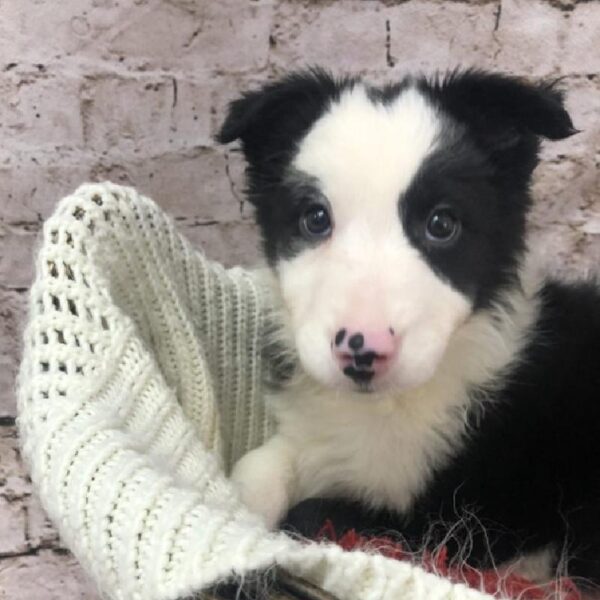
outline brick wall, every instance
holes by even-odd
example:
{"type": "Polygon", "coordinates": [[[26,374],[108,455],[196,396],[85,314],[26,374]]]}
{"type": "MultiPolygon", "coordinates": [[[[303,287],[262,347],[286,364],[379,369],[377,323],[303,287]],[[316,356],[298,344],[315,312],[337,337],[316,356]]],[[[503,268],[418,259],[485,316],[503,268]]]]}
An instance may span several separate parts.
{"type": "Polygon", "coordinates": [[[251,263],[257,258],[255,229],[242,198],[241,159],[236,150],[216,147],[212,141],[227,101],[243,90],[295,67],[314,64],[366,74],[378,82],[415,69],[429,70],[462,64],[500,69],[526,76],[562,78],[569,91],[567,104],[582,134],[547,147],[534,184],[538,200],[532,220],[533,234],[562,272],[585,272],[600,259],[600,45],[600,2],[568,0],[337,0],[129,0],[0,0],[0,599],[98,598],[91,586],[43,516],[19,459],[14,423],[13,379],[19,356],[19,333],[32,272],[32,254],[40,227],[58,199],[84,181],[108,179],[134,185],[149,194],[174,216],[183,232],[215,258],[227,263],[251,263]]]}

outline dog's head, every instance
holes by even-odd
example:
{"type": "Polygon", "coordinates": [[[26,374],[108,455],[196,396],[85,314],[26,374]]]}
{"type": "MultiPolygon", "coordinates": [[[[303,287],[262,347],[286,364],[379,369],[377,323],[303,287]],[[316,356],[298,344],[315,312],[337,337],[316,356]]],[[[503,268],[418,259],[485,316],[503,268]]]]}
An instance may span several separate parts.
{"type": "Polygon", "coordinates": [[[364,390],[403,389],[419,385],[432,377],[454,332],[475,312],[489,306],[514,279],[523,250],[529,179],[538,159],[539,138],[562,139],[575,132],[559,91],[549,84],[531,85],[515,78],[473,71],[455,72],[432,80],[413,78],[380,89],[356,79],[337,79],[316,70],[292,75],[233,102],[218,139],[224,144],[240,138],[248,164],[249,199],[255,206],[266,255],[278,278],[299,354],[305,370],[327,386],[364,390]]]}

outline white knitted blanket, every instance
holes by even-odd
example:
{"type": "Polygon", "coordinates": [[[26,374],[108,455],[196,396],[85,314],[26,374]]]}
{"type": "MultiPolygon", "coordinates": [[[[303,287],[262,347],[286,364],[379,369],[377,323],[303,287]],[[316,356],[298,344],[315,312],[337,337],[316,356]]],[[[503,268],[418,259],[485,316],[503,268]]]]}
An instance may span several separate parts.
{"type": "Polygon", "coordinates": [[[270,300],[258,277],[239,268],[227,270],[208,260],[177,233],[172,223],[153,202],[128,188],[108,184],[84,186],[61,203],[45,225],[31,302],[18,390],[20,431],[25,456],[45,508],[67,544],[107,598],[127,600],[175,599],[198,591],[226,577],[277,564],[320,585],[344,600],[391,600],[480,599],[488,597],[404,563],[364,552],[345,552],[336,545],[298,542],[281,533],[270,533],[241,504],[225,473],[234,460],[269,436],[272,427],[262,401],[262,379],[269,366],[260,361],[270,300]]]}

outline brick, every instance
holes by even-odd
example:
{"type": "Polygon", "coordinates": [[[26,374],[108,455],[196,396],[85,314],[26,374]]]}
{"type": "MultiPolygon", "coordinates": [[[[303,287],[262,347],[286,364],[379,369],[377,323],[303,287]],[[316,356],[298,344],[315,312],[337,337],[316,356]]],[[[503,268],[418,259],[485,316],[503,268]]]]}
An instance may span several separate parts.
{"type": "Polygon", "coordinates": [[[15,426],[5,426],[0,426],[0,496],[11,501],[19,498],[23,498],[31,494],[32,488],[31,484],[21,458],[17,434],[15,426]]]}
{"type": "Polygon", "coordinates": [[[241,4],[233,0],[194,3],[181,1],[159,2],[151,6],[141,6],[130,14],[130,19],[110,40],[107,46],[107,57],[123,57],[127,62],[154,69],[182,69],[194,72],[206,70],[226,70],[238,72],[264,68],[267,64],[269,45],[269,36],[273,7],[270,1],[261,1],[241,4]]]}
{"type": "Polygon", "coordinates": [[[199,249],[212,260],[218,261],[229,267],[239,265],[252,267],[262,262],[258,230],[252,221],[248,219],[242,222],[232,222],[209,226],[196,226],[188,221],[178,222],[178,229],[199,249]]]}
{"type": "Polygon", "coordinates": [[[36,494],[32,494],[26,498],[27,520],[26,519],[27,529],[27,537],[30,547],[35,548],[42,547],[46,548],[53,547],[61,547],[59,540],[59,536],[57,531],[48,518],[36,494]]]}
{"type": "Polygon", "coordinates": [[[22,328],[24,324],[27,300],[25,294],[0,289],[0,416],[7,416],[12,417],[16,416],[16,407],[14,391],[14,384],[21,353],[22,328]]]}
{"type": "Polygon", "coordinates": [[[0,351],[0,418],[9,417],[15,418],[17,411],[16,406],[16,401],[14,388],[15,384],[15,377],[18,366],[18,359],[16,354],[15,343],[11,340],[7,341],[2,341],[2,346],[9,346],[11,352],[0,351]]]}
{"type": "Polygon", "coordinates": [[[3,5],[3,9],[0,13],[0,70],[6,68],[6,65],[11,63],[14,57],[13,52],[16,45],[16,41],[15,20],[8,17],[9,10],[11,9],[3,5]]]}
{"type": "Polygon", "coordinates": [[[271,40],[273,48],[271,54],[273,64],[281,70],[285,70],[317,64],[331,68],[337,72],[344,70],[354,72],[366,69],[385,68],[386,54],[385,42],[386,36],[385,12],[379,3],[352,0],[344,3],[324,3],[316,8],[312,3],[291,2],[280,5],[274,24],[271,40]]]}
{"type": "Polygon", "coordinates": [[[37,244],[39,229],[39,224],[35,222],[26,226],[11,225],[0,222],[0,280],[8,289],[21,288],[26,288],[31,285],[33,277],[34,254],[37,244]]]}
{"type": "MultiPolygon", "coordinates": [[[[25,536],[25,512],[20,502],[8,500],[4,496],[0,495],[0,556],[10,554],[14,554],[24,552],[27,548],[27,544],[25,536]]],[[[0,572],[0,582],[1,580],[1,570],[0,572]]],[[[2,586],[0,583],[0,590],[2,586]]]]}
{"type": "Polygon", "coordinates": [[[531,244],[541,248],[551,269],[557,276],[569,279],[583,278],[597,275],[600,258],[600,238],[598,233],[590,234],[580,228],[573,229],[567,225],[559,224],[554,224],[541,228],[537,226],[532,226],[531,244]]]}
{"type": "Polygon", "coordinates": [[[554,8],[551,3],[540,0],[502,0],[502,10],[496,37],[499,47],[495,62],[496,68],[516,74],[534,77],[546,77],[559,74],[563,58],[563,39],[568,29],[568,13],[554,8]]]}
{"type": "Polygon", "coordinates": [[[567,226],[572,229],[581,229],[597,221],[600,216],[597,205],[597,191],[600,185],[600,173],[596,170],[578,162],[564,159],[556,163],[548,163],[540,165],[535,173],[532,189],[532,193],[536,199],[531,216],[531,221],[541,227],[559,224],[567,226]]]}
{"type": "Polygon", "coordinates": [[[100,158],[82,153],[65,153],[58,152],[52,155],[43,155],[33,152],[13,154],[4,158],[0,157],[0,196],[3,200],[2,215],[8,223],[25,223],[28,227],[47,218],[51,214],[59,200],[76,189],[80,184],[93,178],[94,169],[100,158]]]}
{"type": "Polygon", "coordinates": [[[87,147],[96,152],[108,151],[114,155],[116,151],[128,154],[158,154],[198,146],[210,145],[210,86],[171,76],[162,75],[127,78],[106,74],[102,76],[88,76],[83,91],[83,116],[85,127],[87,147]]]}
{"type": "Polygon", "coordinates": [[[38,555],[10,557],[0,561],[0,599],[5,600],[100,600],[100,595],[96,587],[91,581],[71,555],[48,550],[41,550],[38,555]]]}
{"type": "Polygon", "coordinates": [[[196,149],[184,154],[165,154],[152,158],[114,164],[100,165],[94,175],[94,179],[109,179],[122,184],[132,185],[151,197],[174,217],[194,219],[202,221],[234,221],[240,218],[239,202],[233,194],[226,172],[227,160],[223,152],[210,149],[196,149]]]}
{"type": "Polygon", "coordinates": [[[0,133],[4,147],[19,149],[30,147],[40,150],[54,151],[59,148],[81,148],[83,143],[83,127],[79,100],[80,90],[80,81],[61,73],[50,73],[45,71],[36,73],[10,73],[0,74],[0,95],[3,101],[0,105],[0,133]]]}
{"type": "Polygon", "coordinates": [[[575,7],[572,13],[567,12],[568,27],[564,40],[564,50],[562,54],[560,66],[563,73],[580,74],[598,74],[600,70],[600,54],[597,50],[600,38],[600,28],[599,7],[596,2],[585,3],[580,1],[575,7]]]}
{"type": "Polygon", "coordinates": [[[542,164],[536,172],[532,192],[536,200],[530,217],[531,247],[542,250],[542,254],[558,275],[570,277],[585,276],[597,272],[600,261],[600,213],[597,207],[597,191],[600,186],[600,172],[576,161],[562,160],[556,163],[542,164]]]}
{"type": "Polygon", "coordinates": [[[495,2],[478,5],[466,2],[445,2],[439,3],[426,1],[401,3],[388,9],[385,14],[390,26],[390,57],[395,66],[394,73],[400,73],[420,71],[431,72],[460,66],[465,67],[491,67],[498,48],[494,36],[497,6],[495,2]]]}
{"type": "Polygon", "coordinates": [[[35,9],[27,2],[16,1],[4,3],[0,19],[0,29],[4,25],[11,33],[11,44],[6,46],[2,55],[8,62],[45,64],[75,56],[80,60],[98,56],[104,47],[109,33],[120,28],[138,13],[144,11],[144,7],[134,3],[118,3],[111,0],[63,0],[59,3],[47,2],[43,1],[35,2],[35,9]]]}

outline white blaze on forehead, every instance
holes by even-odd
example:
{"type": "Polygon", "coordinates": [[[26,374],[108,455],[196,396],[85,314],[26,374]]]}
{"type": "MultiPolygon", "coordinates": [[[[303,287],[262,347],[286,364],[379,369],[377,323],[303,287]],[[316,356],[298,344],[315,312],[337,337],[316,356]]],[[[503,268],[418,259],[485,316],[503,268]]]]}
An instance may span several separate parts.
{"type": "Polygon", "coordinates": [[[424,160],[434,148],[442,125],[439,114],[415,88],[408,88],[400,94],[398,98],[387,104],[371,100],[363,86],[359,85],[346,91],[315,124],[300,144],[294,165],[298,169],[317,178],[325,194],[333,204],[334,211],[358,208],[364,214],[366,207],[376,205],[381,211],[381,205],[392,202],[395,207],[401,194],[406,190],[424,160]]]}

